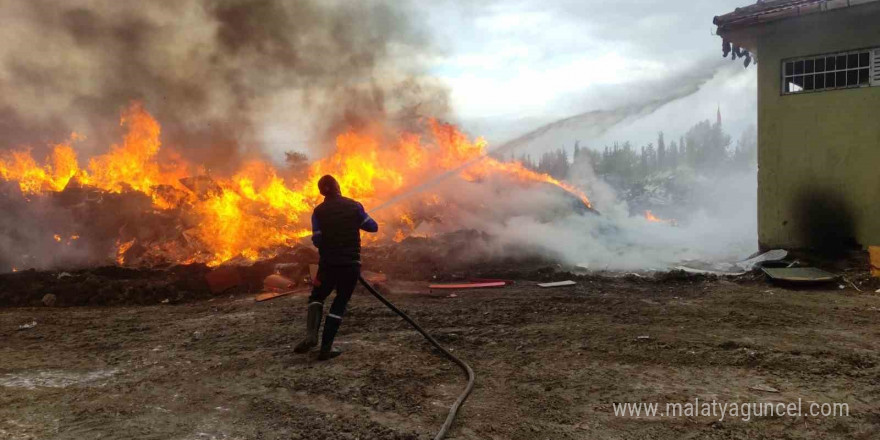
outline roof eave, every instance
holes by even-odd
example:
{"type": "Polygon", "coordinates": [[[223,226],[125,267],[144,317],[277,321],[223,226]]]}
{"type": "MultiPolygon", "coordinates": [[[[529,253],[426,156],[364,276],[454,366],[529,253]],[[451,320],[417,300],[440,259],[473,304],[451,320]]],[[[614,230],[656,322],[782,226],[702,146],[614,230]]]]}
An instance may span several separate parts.
{"type": "Polygon", "coordinates": [[[747,28],[769,22],[794,18],[834,10],[847,8],[878,1],[879,0],[823,0],[808,3],[795,1],[785,2],[780,2],[774,7],[763,9],[754,8],[758,4],[739,9],[732,12],[713,18],[713,22],[718,28],[717,32],[720,36],[723,31],[747,28]]]}

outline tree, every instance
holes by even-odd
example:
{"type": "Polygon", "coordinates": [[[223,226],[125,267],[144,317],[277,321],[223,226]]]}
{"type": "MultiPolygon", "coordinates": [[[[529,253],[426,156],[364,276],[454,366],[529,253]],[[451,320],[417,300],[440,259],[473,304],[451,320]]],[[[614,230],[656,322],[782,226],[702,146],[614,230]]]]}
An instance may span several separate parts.
{"type": "Polygon", "coordinates": [[[737,142],[732,158],[732,164],[735,168],[742,169],[747,169],[754,168],[757,164],[757,133],[754,125],[750,125],[743,132],[737,142]]]}
{"type": "Polygon", "coordinates": [[[667,154],[665,145],[663,132],[661,131],[658,136],[657,155],[657,168],[661,170],[668,168],[667,154]]]}

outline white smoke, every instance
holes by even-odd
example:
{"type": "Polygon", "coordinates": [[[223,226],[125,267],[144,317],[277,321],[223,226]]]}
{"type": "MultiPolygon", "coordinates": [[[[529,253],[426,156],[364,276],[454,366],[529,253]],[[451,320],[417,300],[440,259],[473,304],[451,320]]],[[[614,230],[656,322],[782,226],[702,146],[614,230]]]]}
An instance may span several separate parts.
{"type": "Polygon", "coordinates": [[[542,254],[568,264],[592,270],[628,271],[633,270],[668,270],[685,261],[696,260],[708,263],[744,259],[757,250],[756,170],[733,172],[720,176],[692,176],[689,183],[690,197],[686,205],[665,207],[664,212],[676,213],[670,222],[651,222],[646,219],[643,212],[631,212],[631,208],[612,187],[596,176],[587,164],[572,170],[573,181],[586,190],[599,214],[572,209],[574,199],[558,188],[541,185],[524,187],[501,177],[480,182],[468,182],[458,179],[447,180],[433,190],[455,202],[439,223],[423,224],[416,232],[430,235],[462,229],[474,229],[488,233],[493,239],[485,252],[494,258],[509,257],[510,253],[527,251],[542,254]]]}

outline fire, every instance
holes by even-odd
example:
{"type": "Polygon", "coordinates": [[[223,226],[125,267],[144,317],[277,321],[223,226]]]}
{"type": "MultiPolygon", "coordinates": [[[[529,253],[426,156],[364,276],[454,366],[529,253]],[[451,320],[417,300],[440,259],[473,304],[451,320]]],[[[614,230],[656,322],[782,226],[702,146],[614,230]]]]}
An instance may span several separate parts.
{"type": "Polygon", "coordinates": [[[60,242],[62,241],[62,237],[58,234],[54,234],[53,237],[56,242],[60,242]]]}
{"type": "MultiPolygon", "coordinates": [[[[416,185],[434,175],[472,163],[460,173],[464,179],[477,180],[491,174],[501,174],[526,182],[543,182],[565,189],[591,208],[590,200],[581,190],[547,175],[531,171],[518,162],[502,162],[487,156],[487,143],[481,138],[471,141],[453,125],[426,119],[426,134],[403,133],[390,140],[379,127],[350,130],[337,136],[335,153],[311,164],[305,176],[286,176],[267,162],[256,160],[243,164],[237,172],[225,177],[205,175],[201,167],[188,163],[161,143],[161,125],[139,104],[133,104],[122,116],[120,123],[127,131],[121,143],[110,147],[107,153],[92,157],[83,168],[72,145],[84,139],[74,133],[66,143],[54,145],[47,159],[40,165],[32,156],[30,150],[15,151],[0,157],[0,178],[17,183],[23,194],[30,196],[62,191],[73,183],[111,193],[138,192],[149,197],[156,211],[180,214],[189,220],[177,239],[139,241],[137,237],[118,238],[114,258],[119,265],[125,264],[125,254],[137,242],[146,252],[174,262],[203,262],[213,266],[235,258],[254,260],[310,235],[309,221],[312,208],[322,200],[315,183],[323,174],[334,174],[346,195],[359,200],[367,207],[378,205],[408,187],[416,185]]],[[[400,241],[413,232],[420,220],[404,208],[395,207],[388,212],[391,230],[382,231],[387,239],[400,241]]],[[[425,193],[422,204],[437,207],[442,201],[436,194],[425,193]]],[[[57,233],[54,237],[59,243],[63,238],[57,233]]],[[[78,240],[79,234],[70,236],[70,240],[78,240]]]]}
{"type": "Polygon", "coordinates": [[[656,217],[650,210],[646,210],[644,214],[644,218],[650,222],[659,223],[666,223],[674,226],[677,225],[677,221],[673,219],[664,219],[656,217]]]}
{"type": "Polygon", "coordinates": [[[126,242],[121,243],[117,239],[117,244],[116,261],[119,265],[123,265],[125,261],[124,254],[132,247],[136,240],[132,239],[126,242]]]}
{"type": "MultiPolygon", "coordinates": [[[[76,160],[76,155],[69,142],[55,145],[44,166],[39,166],[32,157],[29,150],[11,152],[8,157],[0,159],[0,175],[4,180],[17,181],[23,193],[28,194],[36,194],[45,191],[62,191],[70,181],[79,171],[76,160]]],[[[78,139],[77,134],[71,135],[71,141],[78,139]]]]}

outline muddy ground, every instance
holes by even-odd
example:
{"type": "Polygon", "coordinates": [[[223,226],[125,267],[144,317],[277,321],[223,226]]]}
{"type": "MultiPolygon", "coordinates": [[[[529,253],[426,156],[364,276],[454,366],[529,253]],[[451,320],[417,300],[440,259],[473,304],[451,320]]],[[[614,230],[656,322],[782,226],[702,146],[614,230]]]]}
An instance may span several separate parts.
{"type": "MultiPolygon", "coordinates": [[[[392,283],[394,301],[471,365],[477,373],[477,385],[452,430],[450,439],[745,439],[768,438],[877,439],[880,432],[880,294],[832,285],[825,289],[797,290],[769,285],[759,278],[736,280],[691,278],[650,280],[632,277],[586,277],[576,287],[543,290],[524,280],[504,289],[429,293],[426,283],[392,283]],[[618,417],[613,412],[614,402],[691,402],[695,399],[734,402],[840,402],[849,404],[849,417],[768,417],[718,422],[714,417],[618,417]]],[[[304,327],[305,295],[295,295],[257,304],[248,294],[180,304],[141,306],[0,308],[0,439],[427,439],[432,437],[464,383],[461,372],[431,349],[421,337],[364,291],[354,297],[337,342],[347,353],[327,364],[290,350],[304,327]],[[34,328],[18,330],[19,325],[35,322],[34,328]]]]}

